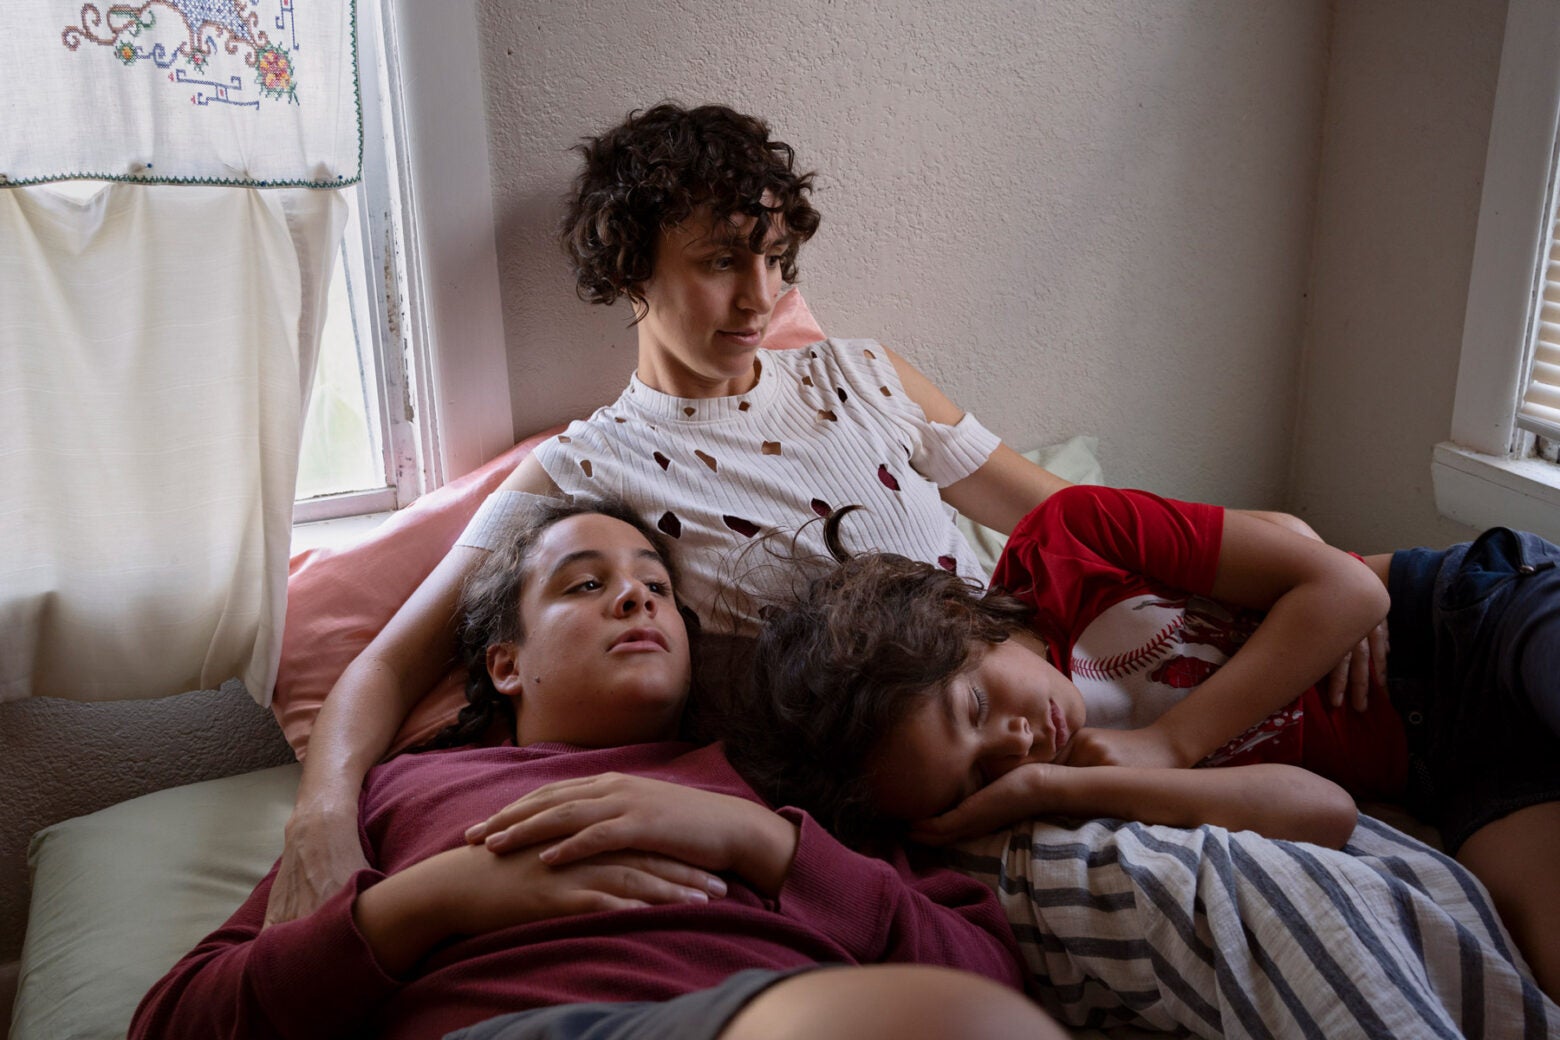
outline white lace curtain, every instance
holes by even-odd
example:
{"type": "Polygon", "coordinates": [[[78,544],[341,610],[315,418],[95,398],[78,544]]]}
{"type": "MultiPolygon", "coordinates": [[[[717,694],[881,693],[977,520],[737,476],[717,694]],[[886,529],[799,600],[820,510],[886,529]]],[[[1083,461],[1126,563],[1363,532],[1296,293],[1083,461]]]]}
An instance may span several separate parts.
{"type": "Polygon", "coordinates": [[[8,7],[8,59],[0,64],[0,94],[9,100],[7,133],[0,135],[0,700],[39,695],[92,699],[160,696],[240,677],[255,696],[268,697],[279,650],[300,428],[346,204],[335,188],[357,181],[361,164],[353,3],[336,0],[171,0],[105,5],[32,1],[8,7]],[[85,200],[58,193],[47,183],[76,177],[113,181],[85,200]]]}

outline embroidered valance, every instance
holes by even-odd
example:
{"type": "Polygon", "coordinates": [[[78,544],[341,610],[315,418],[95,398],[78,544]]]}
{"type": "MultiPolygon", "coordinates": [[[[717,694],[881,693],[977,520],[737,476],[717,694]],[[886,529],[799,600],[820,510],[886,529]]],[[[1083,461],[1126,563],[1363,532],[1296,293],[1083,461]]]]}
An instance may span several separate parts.
{"type": "Polygon", "coordinates": [[[77,0],[31,0],[8,5],[7,57],[0,64],[0,98],[5,99],[9,123],[0,137],[0,187],[81,178],[156,183],[339,188],[360,179],[363,152],[356,0],[134,0],[124,3],[81,3],[77,0]]]}

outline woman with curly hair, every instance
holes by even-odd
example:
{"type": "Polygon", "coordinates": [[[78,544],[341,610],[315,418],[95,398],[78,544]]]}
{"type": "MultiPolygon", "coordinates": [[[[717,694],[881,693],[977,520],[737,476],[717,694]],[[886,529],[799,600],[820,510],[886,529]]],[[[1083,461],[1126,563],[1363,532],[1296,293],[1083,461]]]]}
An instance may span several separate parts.
{"type": "Polygon", "coordinates": [[[318,717],[268,914],[274,923],[309,912],[360,867],[356,807],[362,778],[385,751],[405,714],[436,682],[456,653],[455,607],[461,584],[490,548],[484,536],[531,495],[617,495],[676,544],[684,569],[683,598],[709,631],[745,627],[741,608],[716,609],[723,568],[752,538],[764,531],[794,529],[837,502],[873,505],[873,544],[982,578],[981,566],[953,523],[954,508],[1003,531],[1064,482],[1006,447],[902,359],[874,341],[824,341],[802,350],[765,351],[763,337],[784,284],[796,281],[798,251],[819,227],[819,216],[809,200],[813,178],[762,120],[719,106],[684,107],[663,102],[578,145],[582,165],[568,198],[561,236],[582,300],[606,305],[625,297],[633,304],[638,342],[637,367],[619,399],[537,448],[489,499],[458,543],[337,682],[318,717]]]}
{"type": "Polygon", "coordinates": [[[820,225],[810,200],[812,174],[796,169],[794,151],[761,120],[718,105],[689,108],[663,102],[580,144],[582,165],[568,200],[561,238],[583,300],[607,305],[625,296],[634,306],[638,364],[620,398],[538,447],[486,502],[465,535],[336,683],[316,722],[269,912],[273,922],[290,919],[320,903],[362,864],[356,841],[357,794],[364,774],[385,751],[405,714],[434,684],[455,654],[455,600],[465,577],[488,551],[485,532],[531,495],[604,494],[622,498],[655,528],[676,542],[685,573],[684,598],[709,633],[745,629],[753,620],[742,595],[724,597],[733,558],[763,532],[793,529],[845,502],[867,505],[863,542],[978,579],[982,567],[954,524],[955,510],[1004,533],[1065,482],[1004,445],[899,356],[873,340],[825,340],[799,350],[766,351],[763,337],[785,283],[796,280],[798,251],[820,225]]]}

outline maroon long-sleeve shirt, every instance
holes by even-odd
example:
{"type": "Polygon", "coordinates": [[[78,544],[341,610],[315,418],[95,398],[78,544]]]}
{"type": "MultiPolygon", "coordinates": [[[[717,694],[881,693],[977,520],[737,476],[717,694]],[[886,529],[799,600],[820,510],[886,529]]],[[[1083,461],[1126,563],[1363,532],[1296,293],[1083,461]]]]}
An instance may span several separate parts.
{"type": "Polygon", "coordinates": [[[766,899],[733,877],[726,897],[696,904],[602,912],[543,921],[456,940],[437,948],[403,980],[382,970],[352,919],[356,895],[390,874],[463,843],[463,830],[529,791],[553,781],[617,770],[759,801],[716,748],[660,743],[597,751],[556,745],[471,749],[403,756],[371,772],[361,802],[364,851],[371,865],[311,916],[260,931],[274,868],[224,926],[206,938],[148,993],[134,1017],[131,1039],[246,1037],[430,1037],[510,1011],[580,1001],[661,1000],[716,984],[737,970],[825,963],[915,962],[964,968],[1017,987],[1021,982],[1016,949],[1001,911],[987,888],[952,871],[913,872],[907,864],[870,858],[845,849],[805,813],[785,808],[781,813],[801,827],[795,860],[777,899],[766,899]]]}

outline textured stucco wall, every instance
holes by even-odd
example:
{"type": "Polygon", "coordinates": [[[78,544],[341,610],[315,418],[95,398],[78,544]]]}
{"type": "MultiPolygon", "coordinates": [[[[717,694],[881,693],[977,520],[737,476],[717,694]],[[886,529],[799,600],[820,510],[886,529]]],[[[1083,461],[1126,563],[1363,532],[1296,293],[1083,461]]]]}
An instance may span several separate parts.
{"type": "Polygon", "coordinates": [[[1097,434],[1107,479],[1226,503],[1279,506],[1289,470],[1326,58],[1327,3],[1288,0],[1146,3],[1130,0],[848,4],[780,0],[757,9],[715,0],[484,1],[481,12],[492,165],[517,434],[584,413],[617,395],[634,363],[628,311],[578,303],[551,235],[579,136],[667,95],[689,103],[718,100],[764,115],[819,174],[823,229],[803,253],[802,287],[827,331],[879,338],[899,349],[1018,448],[1082,433],[1097,434]]]}
{"type": "Polygon", "coordinates": [[[1314,282],[1301,415],[1289,505],[1334,543],[1372,553],[1411,544],[1442,545],[1472,536],[1472,530],[1436,514],[1430,470],[1431,447],[1449,436],[1468,284],[1506,10],[1504,0],[1461,0],[1427,4],[1404,0],[1338,5],[1333,28],[1313,261],[1314,282]]]}
{"type": "Polygon", "coordinates": [[[217,691],[198,691],[160,699],[94,703],[38,698],[0,704],[0,963],[17,957],[21,950],[29,896],[26,854],[31,835],[42,828],[152,791],[290,762],[294,759],[270,711],[256,704],[236,679],[217,691]]]}

